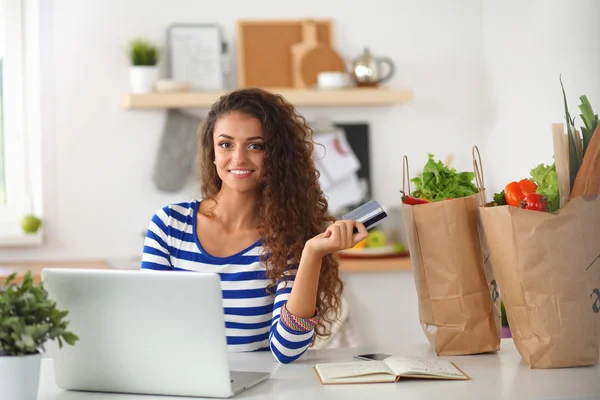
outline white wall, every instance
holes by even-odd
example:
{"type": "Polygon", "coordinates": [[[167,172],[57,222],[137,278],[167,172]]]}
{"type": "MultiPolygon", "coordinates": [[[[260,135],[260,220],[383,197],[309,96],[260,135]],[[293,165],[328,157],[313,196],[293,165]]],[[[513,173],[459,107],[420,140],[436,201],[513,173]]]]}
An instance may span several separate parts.
{"type": "MultiPolygon", "coordinates": [[[[190,0],[81,2],[73,0],[53,0],[46,3],[44,47],[43,138],[44,207],[47,244],[37,249],[0,249],[0,261],[23,259],[135,258],[141,251],[142,235],[153,212],[166,203],[185,200],[197,194],[194,184],[177,194],[160,193],[152,186],[151,173],[165,115],[163,111],[123,111],[119,104],[128,87],[124,47],[131,38],[141,35],[164,43],[166,26],[175,22],[215,22],[221,24],[234,50],[236,18],[293,18],[312,17],[335,18],[337,48],[345,58],[355,57],[367,44],[376,55],[390,56],[397,63],[397,73],[390,86],[414,88],[414,102],[392,107],[316,109],[300,109],[309,118],[326,115],[336,121],[368,121],[371,126],[374,196],[384,203],[399,203],[402,154],[408,154],[413,172],[422,166],[429,151],[442,158],[453,152],[457,169],[470,169],[471,146],[476,143],[482,152],[488,187],[496,192],[509,180],[518,178],[540,162],[552,162],[550,124],[564,118],[558,75],[562,71],[572,114],[578,115],[577,96],[585,93],[600,113],[600,3],[594,0],[560,1],[473,1],[449,2],[441,0],[419,2],[373,0],[365,7],[349,7],[347,2],[307,0],[285,9],[276,1],[227,2],[227,6],[190,0]]],[[[403,342],[425,341],[418,322],[416,296],[411,272],[345,274],[350,304],[360,322],[360,337],[385,345],[401,338],[403,342]]]]}
{"type": "Polygon", "coordinates": [[[383,203],[400,203],[401,156],[408,153],[413,171],[423,166],[429,151],[442,158],[454,152],[456,167],[470,168],[470,147],[476,143],[483,144],[480,115],[482,78],[481,7],[478,0],[455,2],[440,0],[423,2],[372,0],[367,7],[350,7],[347,2],[307,0],[286,8],[281,2],[261,0],[246,2],[207,3],[190,0],[161,1],[157,0],[99,1],[53,0],[45,4],[43,47],[47,52],[44,66],[43,129],[44,210],[46,245],[39,249],[0,249],[0,260],[133,257],[142,251],[142,235],[153,212],[167,203],[189,199],[198,193],[192,184],[183,193],[171,194],[160,193],[152,186],[151,173],[165,117],[164,111],[124,111],[120,106],[122,96],[128,91],[127,71],[128,65],[124,50],[129,39],[141,36],[164,43],[166,26],[176,22],[216,22],[223,26],[231,48],[235,49],[235,20],[243,18],[333,18],[336,23],[336,48],[347,59],[356,57],[367,44],[375,55],[390,56],[397,63],[397,72],[389,86],[414,88],[415,100],[409,104],[390,107],[321,109],[309,108],[299,110],[310,118],[325,114],[336,121],[367,121],[371,124],[374,195],[383,203]]]}
{"type": "Polygon", "coordinates": [[[484,134],[488,136],[485,148],[481,149],[485,171],[487,187],[495,192],[500,191],[508,182],[529,176],[529,171],[540,163],[551,164],[553,160],[551,124],[555,122],[564,122],[564,108],[559,76],[561,72],[571,116],[576,116],[575,126],[579,127],[583,124],[579,115],[579,96],[586,95],[596,113],[600,113],[600,2],[596,0],[553,0],[523,1],[515,0],[503,1],[487,0],[483,2],[482,18],[485,70],[483,103],[486,111],[482,125],[484,134]]]}

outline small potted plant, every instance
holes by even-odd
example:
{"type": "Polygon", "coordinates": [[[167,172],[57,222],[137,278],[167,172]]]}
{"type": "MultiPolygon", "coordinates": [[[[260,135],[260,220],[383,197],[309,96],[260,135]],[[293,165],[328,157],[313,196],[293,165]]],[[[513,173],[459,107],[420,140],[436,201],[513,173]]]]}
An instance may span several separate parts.
{"type": "Polygon", "coordinates": [[[136,39],[129,43],[128,54],[130,61],[129,77],[131,90],[134,94],[139,94],[152,92],[155,84],[158,79],[158,64],[160,52],[158,47],[151,42],[141,39],[136,39]]]}
{"type": "Polygon", "coordinates": [[[57,340],[60,349],[64,342],[73,346],[79,338],[73,333],[67,330],[68,322],[64,318],[69,312],[57,309],[55,302],[48,298],[48,294],[42,283],[34,283],[31,273],[27,271],[20,286],[15,282],[16,274],[10,275],[4,284],[0,285],[0,398],[15,400],[35,399],[37,395],[39,375],[42,353],[45,349],[44,344],[50,340],[57,340]]]}

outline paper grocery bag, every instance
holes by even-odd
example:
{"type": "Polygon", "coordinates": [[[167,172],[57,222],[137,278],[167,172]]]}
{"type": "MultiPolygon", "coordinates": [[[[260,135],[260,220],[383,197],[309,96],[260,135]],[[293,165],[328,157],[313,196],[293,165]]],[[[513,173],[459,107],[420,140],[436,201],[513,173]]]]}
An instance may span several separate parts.
{"type": "Polygon", "coordinates": [[[600,196],[579,197],[569,201],[557,214],[523,209],[509,206],[481,207],[479,212],[490,248],[494,271],[501,291],[514,343],[523,358],[531,368],[553,368],[592,365],[597,363],[599,358],[600,306],[600,196]]]}
{"type": "MultiPolygon", "coordinates": [[[[480,204],[480,195],[472,195],[468,197],[416,205],[402,204],[402,211],[418,299],[420,323],[426,336],[438,355],[466,355],[497,351],[500,347],[500,337],[501,319],[498,294],[490,262],[486,262],[487,250],[482,250],[479,233],[477,212],[480,204]],[[484,265],[489,266],[487,276],[484,265]]],[[[405,156],[405,174],[409,173],[405,156]]]]}

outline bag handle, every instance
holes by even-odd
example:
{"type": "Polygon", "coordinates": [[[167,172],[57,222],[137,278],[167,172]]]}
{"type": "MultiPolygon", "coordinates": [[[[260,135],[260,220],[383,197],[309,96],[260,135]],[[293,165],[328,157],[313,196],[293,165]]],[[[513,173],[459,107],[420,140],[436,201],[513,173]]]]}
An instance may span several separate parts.
{"type": "Polygon", "coordinates": [[[486,201],[484,192],[485,188],[484,179],[484,175],[483,170],[480,153],[478,147],[475,145],[472,150],[473,161],[473,165],[476,183],[478,190],[480,196],[481,204],[486,204],[486,201]]]}
{"type": "Polygon", "coordinates": [[[409,170],[408,159],[406,155],[404,155],[403,158],[403,163],[402,184],[402,190],[405,195],[410,195],[410,177],[409,170]],[[407,187],[408,184],[408,189],[407,187]]]}

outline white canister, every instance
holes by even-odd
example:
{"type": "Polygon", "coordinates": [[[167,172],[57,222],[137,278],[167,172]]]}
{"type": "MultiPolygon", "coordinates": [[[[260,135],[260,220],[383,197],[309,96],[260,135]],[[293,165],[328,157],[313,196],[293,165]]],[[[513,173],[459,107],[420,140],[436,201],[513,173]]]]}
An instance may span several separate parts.
{"type": "Polygon", "coordinates": [[[0,398],[4,399],[19,400],[29,400],[38,398],[37,397],[42,354],[40,353],[22,356],[0,355],[0,398]]]}

